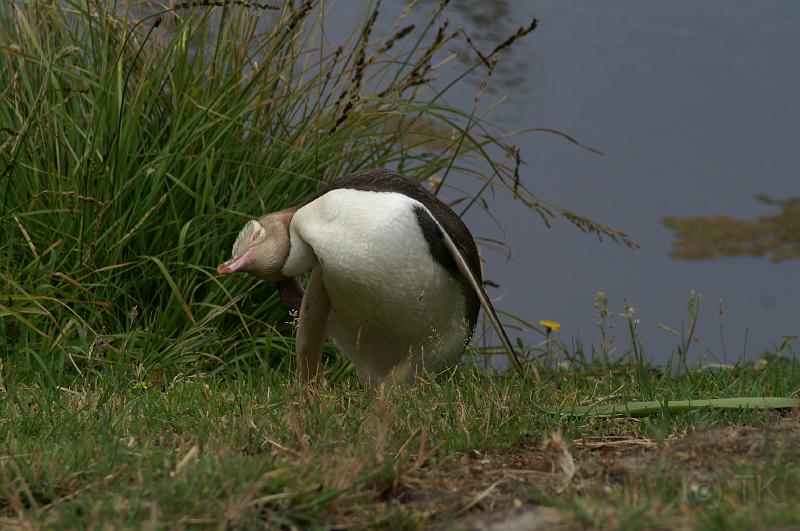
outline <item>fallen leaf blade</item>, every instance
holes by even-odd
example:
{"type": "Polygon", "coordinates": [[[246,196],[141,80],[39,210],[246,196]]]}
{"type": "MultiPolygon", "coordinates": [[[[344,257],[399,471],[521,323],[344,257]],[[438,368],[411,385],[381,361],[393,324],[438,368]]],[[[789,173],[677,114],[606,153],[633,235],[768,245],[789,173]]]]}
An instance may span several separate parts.
{"type": "Polygon", "coordinates": [[[666,411],[673,413],[681,413],[706,408],[725,410],[750,410],[800,408],[800,399],[784,397],[735,397],[737,398],[703,399],[663,401],[635,401],[622,404],[588,405],[577,405],[557,410],[550,410],[551,413],[566,416],[641,417],[653,415],[666,411]]]}

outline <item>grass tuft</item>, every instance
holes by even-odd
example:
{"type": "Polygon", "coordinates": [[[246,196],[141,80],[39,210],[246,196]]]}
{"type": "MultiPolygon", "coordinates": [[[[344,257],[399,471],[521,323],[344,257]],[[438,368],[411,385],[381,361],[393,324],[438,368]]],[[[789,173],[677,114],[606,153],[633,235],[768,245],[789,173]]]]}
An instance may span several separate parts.
{"type": "Polygon", "coordinates": [[[772,411],[700,409],[680,412],[665,408],[659,414],[639,419],[558,415],[568,404],[602,406],[635,397],[727,398],[742,395],[791,395],[800,385],[800,365],[778,357],[764,363],[743,365],[721,374],[693,370],[676,378],[658,371],[639,371],[629,365],[600,365],[575,373],[543,369],[543,383],[483,373],[470,366],[416,386],[377,390],[360,387],[354,377],[305,389],[282,373],[268,373],[254,367],[234,378],[224,374],[189,374],[169,380],[141,373],[135,380],[110,369],[98,370],[69,386],[39,385],[7,377],[0,406],[0,439],[5,441],[0,466],[0,516],[8,523],[50,527],[175,527],[193,525],[212,527],[400,526],[408,529],[478,518],[485,511],[496,511],[490,522],[512,517],[517,510],[546,511],[540,515],[569,527],[583,524],[596,527],[642,525],[648,527],[703,527],[719,518],[718,527],[800,522],[796,500],[800,463],[800,425],[793,416],[772,411]]]}

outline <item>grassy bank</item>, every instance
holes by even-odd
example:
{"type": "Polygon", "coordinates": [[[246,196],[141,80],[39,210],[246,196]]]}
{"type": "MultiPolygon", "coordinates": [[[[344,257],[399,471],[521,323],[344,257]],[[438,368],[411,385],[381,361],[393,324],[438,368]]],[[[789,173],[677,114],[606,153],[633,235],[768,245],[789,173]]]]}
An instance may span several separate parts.
{"type": "Polygon", "coordinates": [[[2,389],[0,436],[4,443],[0,472],[0,512],[6,525],[141,527],[216,527],[227,528],[328,526],[412,528],[508,519],[529,510],[564,527],[718,527],[800,523],[796,501],[800,475],[800,427],[795,416],[774,412],[724,412],[705,410],[635,419],[572,418],[554,413],[576,404],[618,403],[630,399],[706,398],[757,395],[795,395],[800,385],[800,364],[780,358],[727,370],[689,372],[678,378],[639,365],[597,366],[579,373],[547,372],[542,386],[513,377],[486,375],[469,367],[432,381],[382,392],[362,388],[351,376],[310,389],[299,387],[280,372],[247,371],[230,378],[196,373],[185,377],[132,380],[125,371],[107,370],[56,388],[7,378],[2,389]]]}

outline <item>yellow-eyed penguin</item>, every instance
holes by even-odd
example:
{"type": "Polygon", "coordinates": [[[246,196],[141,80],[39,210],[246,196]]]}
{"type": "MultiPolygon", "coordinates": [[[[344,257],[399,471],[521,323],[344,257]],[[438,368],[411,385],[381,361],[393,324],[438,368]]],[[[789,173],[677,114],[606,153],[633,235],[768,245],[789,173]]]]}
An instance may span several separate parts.
{"type": "Polygon", "coordinates": [[[425,371],[433,374],[458,363],[474,330],[479,310],[482,305],[517,370],[523,369],[482,286],[479,257],[473,237],[461,219],[446,205],[422,187],[394,171],[379,168],[338,178],[302,205],[248,221],[233,245],[232,258],[217,267],[220,275],[241,271],[278,283],[279,292],[287,305],[300,311],[297,338],[298,368],[307,379],[316,375],[326,331],[353,362],[360,379],[370,384],[406,382],[425,371]],[[296,277],[312,270],[305,292],[296,277]]]}

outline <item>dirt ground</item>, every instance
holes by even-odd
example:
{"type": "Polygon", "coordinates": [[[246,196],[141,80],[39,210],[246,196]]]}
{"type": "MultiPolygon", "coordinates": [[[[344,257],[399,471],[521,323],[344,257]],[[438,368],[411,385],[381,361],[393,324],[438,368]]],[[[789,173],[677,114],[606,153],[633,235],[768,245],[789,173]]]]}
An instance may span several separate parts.
{"type": "Polygon", "coordinates": [[[658,443],[647,438],[622,435],[580,439],[569,445],[556,435],[537,448],[518,447],[498,454],[472,452],[461,454],[458,459],[433,467],[422,467],[405,477],[398,498],[406,508],[427,516],[431,528],[469,530],[505,530],[566,529],[583,526],[568,512],[548,504],[536,503],[540,499],[565,500],[576,496],[600,499],[610,496],[613,487],[627,484],[631,493],[648,481],[652,489],[670,480],[684,503],[713,503],[723,490],[741,479],[742,470],[771,463],[777,465],[787,459],[797,459],[800,455],[800,419],[787,418],[767,427],[731,427],[719,429],[697,429],[670,436],[658,443]]]}

